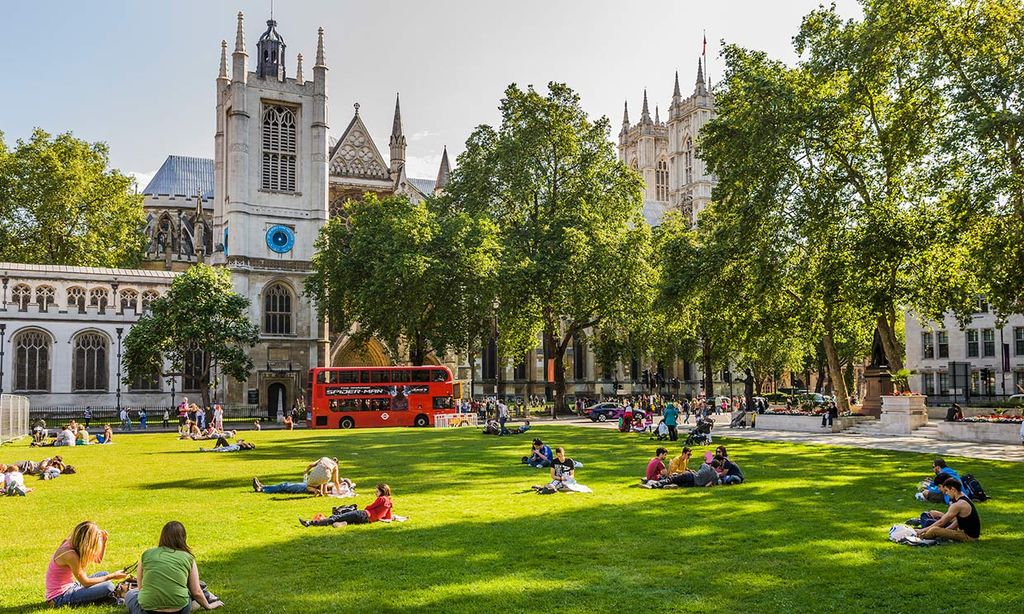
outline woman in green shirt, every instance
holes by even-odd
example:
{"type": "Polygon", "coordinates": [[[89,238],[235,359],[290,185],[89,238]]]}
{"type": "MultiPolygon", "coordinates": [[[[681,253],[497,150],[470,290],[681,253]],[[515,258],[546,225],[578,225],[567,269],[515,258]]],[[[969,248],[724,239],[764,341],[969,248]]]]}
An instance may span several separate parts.
{"type": "Polygon", "coordinates": [[[190,613],[194,598],[203,609],[215,609],[224,605],[219,599],[208,592],[200,582],[195,558],[186,542],[186,530],[179,521],[172,521],[163,526],[158,547],[147,550],[142,554],[137,572],[140,589],[129,591],[125,597],[126,605],[130,614],[147,614],[154,612],[180,613],[185,614],[190,613]]]}

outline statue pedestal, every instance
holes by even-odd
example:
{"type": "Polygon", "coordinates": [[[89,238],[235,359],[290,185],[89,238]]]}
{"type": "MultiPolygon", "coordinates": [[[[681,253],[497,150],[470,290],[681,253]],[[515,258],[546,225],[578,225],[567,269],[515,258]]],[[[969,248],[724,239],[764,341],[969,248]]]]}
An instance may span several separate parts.
{"type": "Polygon", "coordinates": [[[909,434],[915,429],[927,424],[928,418],[925,401],[926,397],[922,395],[896,396],[881,396],[882,402],[882,409],[880,423],[880,430],[887,434],[909,434]]]}
{"type": "Polygon", "coordinates": [[[861,407],[861,414],[880,417],[882,413],[882,396],[893,394],[893,387],[889,373],[888,368],[868,367],[864,371],[864,378],[866,385],[866,392],[861,407]]]}

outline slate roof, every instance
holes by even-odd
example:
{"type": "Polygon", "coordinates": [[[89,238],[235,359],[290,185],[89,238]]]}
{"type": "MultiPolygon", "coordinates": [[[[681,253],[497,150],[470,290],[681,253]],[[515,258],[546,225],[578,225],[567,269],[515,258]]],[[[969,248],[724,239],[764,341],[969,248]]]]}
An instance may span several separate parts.
{"type": "Polygon", "coordinates": [[[204,200],[213,198],[215,181],[214,174],[214,161],[210,159],[184,156],[170,155],[143,191],[145,195],[155,196],[159,195],[192,198],[201,190],[204,200]]]}
{"type": "Polygon", "coordinates": [[[434,192],[435,181],[429,179],[409,178],[409,182],[427,197],[434,192]]]}

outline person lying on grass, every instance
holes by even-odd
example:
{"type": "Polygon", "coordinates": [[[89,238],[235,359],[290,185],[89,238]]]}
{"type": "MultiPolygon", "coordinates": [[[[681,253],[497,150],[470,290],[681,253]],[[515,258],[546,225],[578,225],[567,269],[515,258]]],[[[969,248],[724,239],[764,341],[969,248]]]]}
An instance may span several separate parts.
{"type": "Polygon", "coordinates": [[[540,494],[551,494],[560,491],[591,493],[591,489],[576,482],[575,475],[576,463],[570,458],[565,457],[564,448],[558,447],[555,451],[555,458],[551,465],[551,480],[548,484],[541,486],[536,485],[531,487],[540,494]]]}
{"type": "Polygon", "coordinates": [[[322,496],[326,495],[328,491],[327,484],[332,483],[335,492],[341,491],[341,485],[338,470],[338,462],[337,458],[322,457],[308,465],[303,476],[304,481],[292,483],[287,482],[268,486],[264,486],[257,477],[253,478],[252,484],[254,491],[271,494],[280,493],[302,494],[307,493],[322,496]]]}
{"type": "Polygon", "coordinates": [[[933,511],[927,512],[930,517],[937,520],[929,526],[917,530],[917,536],[926,539],[943,539],[962,542],[975,541],[980,538],[981,527],[980,518],[974,503],[963,494],[963,488],[960,481],[952,478],[946,478],[939,487],[944,495],[948,496],[950,503],[946,512],[933,511]]]}
{"type": "Polygon", "coordinates": [[[220,599],[206,590],[200,579],[195,558],[186,541],[186,530],[180,521],[170,521],[162,529],[157,546],[142,553],[137,569],[138,589],[129,590],[125,596],[125,604],[130,614],[147,614],[151,612],[162,612],[186,614],[193,610],[193,598],[198,607],[209,610],[218,608],[224,605],[220,599]]]}
{"type": "Polygon", "coordinates": [[[353,524],[365,524],[392,519],[392,492],[388,484],[378,483],[376,487],[377,498],[363,510],[353,509],[355,506],[336,507],[332,509],[332,515],[325,518],[317,518],[309,520],[299,519],[300,524],[305,527],[314,526],[331,526],[338,528],[353,524]]]}
{"type": "Polygon", "coordinates": [[[47,568],[45,577],[46,599],[51,606],[59,607],[111,601],[115,590],[115,582],[125,579],[128,575],[122,571],[111,573],[102,571],[86,576],[86,568],[89,564],[102,562],[108,537],[107,531],[102,530],[95,522],[85,521],[76,526],[69,537],[65,539],[52,556],[47,568]]]}
{"type": "Polygon", "coordinates": [[[245,451],[255,449],[255,445],[251,443],[247,442],[243,439],[238,439],[235,444],[229,444],[225,438],[222,436],[217,438],[214,448],[206,448],[200,447],[199,452],[230,452],[245,451]]]}
{"type": "Polygon", "coordinates": [[[6,465],[0,464],[0,471],[3,475],[3,494],[10,496],[24,496],[33,490],[25,485],[24,475],[16,464],[6,465]]]}
{"type": "Polygon", "coordinates": [[[18,467],[20,471],[26,475],[41,475],[48,470],[55,469],[58,473],[62,472],[65,468],[62,457],[58,455],[51,458],[46,458],[38,462],[30,461],[19,461],[15,463],[18,467]]]}

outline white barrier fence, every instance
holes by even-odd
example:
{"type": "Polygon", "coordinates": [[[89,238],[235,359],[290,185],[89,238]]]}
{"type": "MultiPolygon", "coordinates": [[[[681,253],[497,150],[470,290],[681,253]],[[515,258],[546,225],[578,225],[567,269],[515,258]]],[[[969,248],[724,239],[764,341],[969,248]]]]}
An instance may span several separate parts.
{"type": "Polygon", "coordinates": [[[448,414],[439,414],[435,415],[435,428],[451,428],[465,426],[477,426],[478,415],[475,413],[452,413],[448,414]]]}
{"type": "Polygon", "coordinates": [[[29,434],[29,401],[26,396],[3,394],[0,398],[0,443],[4,443],[29,434]]]}

